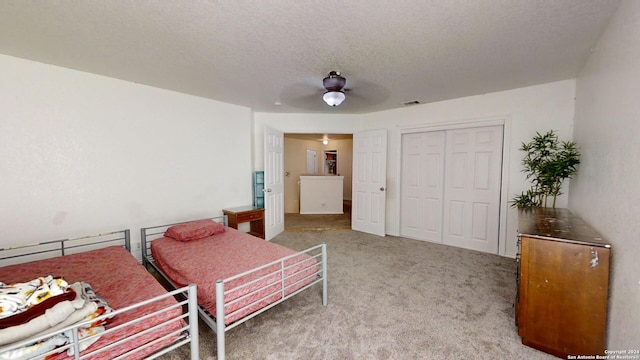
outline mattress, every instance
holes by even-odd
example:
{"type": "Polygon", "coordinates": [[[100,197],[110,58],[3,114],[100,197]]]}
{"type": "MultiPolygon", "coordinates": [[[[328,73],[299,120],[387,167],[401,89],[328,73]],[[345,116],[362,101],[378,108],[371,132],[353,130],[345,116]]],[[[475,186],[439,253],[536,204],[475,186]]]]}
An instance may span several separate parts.
{"type": "MultiPolygon", "coordinates": [[[[160,269],[178,286],[196,282],[198,289],[198,304],[209,312],[212,316],[216,317],[216,281],[235,276],[282,258],[296,254],[295,250],[255,237],[232,228],[226,228],[225,232],[201,239],[189,241],[178,241],[172,238],[164,237],[154,240],[151,244],[152,255],[160,269]]],[[[245,316],[282,298],[282,284],[284,283],[284,296],[288,295],[303,287],[316,279],[314,275],[318,270],[317,259],[306,254],[300,254],[284,260],[284,282],[279,262],[262,268],[225,283],[225,324],[229,325],[245,316]]]]}
{"type": "MultiPolygon", "coordinates": [[[[70,255],[20,264],[0,267],[0,281],[7,283],[28,281],[41,276],[50,275],[63,278],[69,283],[84,281],[115,310],[131,305],[167,292],[157,281],[127,250],[120,246],[112,246],[106,248],[70,255]]],[[[170,311],[166,311],[149,319],[104,335],[88,349],[94,349],[124,338],[180,315],[182,310],[178,307],[170,311]]],[[[172,321],[166,326],[161,327],[153,332],[128,341],[108,351],[90,358],[91,359],[111,359],[132,349],[137,348],[153,339],[182,327],[181,321],[172,321]]],[[[132,319],[160,310],[178,302],[172,298],[166,298],[160,301],[149,304],[135,310],[119,314],[113,318],[107,326],[107,330],[132,319]]],[[[171,340],[167,340],[159,345],[136,353],[135,358],[142,358],[171,340]]],[[[67,358],[66,354],[62,353],[55,358],[67,358]]]]}

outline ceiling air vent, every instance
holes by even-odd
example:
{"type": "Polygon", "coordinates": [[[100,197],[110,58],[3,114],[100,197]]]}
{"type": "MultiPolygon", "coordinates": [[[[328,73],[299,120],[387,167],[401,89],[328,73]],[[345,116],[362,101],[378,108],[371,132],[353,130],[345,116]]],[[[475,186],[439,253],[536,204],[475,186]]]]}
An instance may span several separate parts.
{"type": "Polygon", "coordinates": [[[421,103],[417,100],[412,101],[404,102],[403,105],[407,106],[420,104],[421,103]]]}

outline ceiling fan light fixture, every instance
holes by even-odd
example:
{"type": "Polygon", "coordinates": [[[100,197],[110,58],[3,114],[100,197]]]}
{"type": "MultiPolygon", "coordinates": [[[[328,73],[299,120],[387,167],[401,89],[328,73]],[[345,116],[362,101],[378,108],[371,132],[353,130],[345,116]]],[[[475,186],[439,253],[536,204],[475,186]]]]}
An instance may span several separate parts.
{"type": "Polygon", "coordinates": [[[333,107],[338,106],[346,99],[344,92],[340,91],[328,91],[323,94],[323,99],[328,105],[333,107]]]}
{"type": "Polygon", "coordinates": [[[323,85],[326,90],[323,96],[323,99],[328,105],[333,107],[338,106],[345,100],[345,94],[343,89],[346,84],[346,79],[337,71],[330,71],[328,76],[323,79],[323,85]]]}

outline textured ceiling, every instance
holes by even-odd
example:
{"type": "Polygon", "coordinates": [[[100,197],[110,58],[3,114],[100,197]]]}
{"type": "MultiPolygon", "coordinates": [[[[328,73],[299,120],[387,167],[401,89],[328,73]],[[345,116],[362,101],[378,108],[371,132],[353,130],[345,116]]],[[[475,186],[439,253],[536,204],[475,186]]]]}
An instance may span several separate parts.
{"type": "Polygon", "coordinates": [[[0,3],[0,53],[246,106],[260,112],[364,113],[401,107],[403,103],[416,100],[425,103],[515,88],[576,77],[618,4],[619,0],[407,0],[403,1],[339,0],[248,0],[140,1],[74,0],[62,1],[4,0],[0,3]],[[332,108],[322,102],[322,80],[330,70],[340,71],[347,80],[347,98],[341,106],[332,108]]]}

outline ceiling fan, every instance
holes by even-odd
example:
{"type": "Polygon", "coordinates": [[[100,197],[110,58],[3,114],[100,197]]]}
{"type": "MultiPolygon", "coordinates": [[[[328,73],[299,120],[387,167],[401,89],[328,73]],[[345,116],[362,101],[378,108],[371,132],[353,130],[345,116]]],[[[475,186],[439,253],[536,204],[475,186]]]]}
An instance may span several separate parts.
{"type": "Polygon", "coordinates": [[[343,89],[346,84],[346,78],[340,75],[340,72],[336,71],[330,71],[328,76],[323,79],[323,85],[326,90],[323,96],[323,100],[330,106],[334,107],[340,105],[344,101],[346,97],[343,89]]]}
{"type": "Polygon", "coordinates": [[[388,90],[380,85],[355,76],[348,81],[339,71],[330,71],[322,77],[304,74],[296,76],[304,80],[292,83],[284,87],[279,96],[282,103],[295,108],[320,112],[350,112],[357,111],[384,101],[388,96],[388,90]]]}

